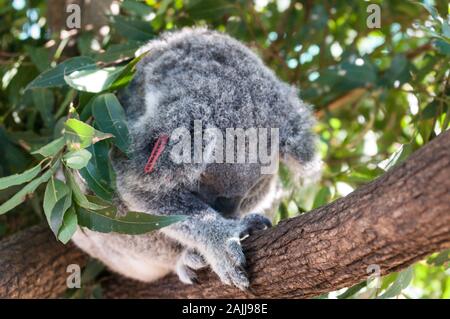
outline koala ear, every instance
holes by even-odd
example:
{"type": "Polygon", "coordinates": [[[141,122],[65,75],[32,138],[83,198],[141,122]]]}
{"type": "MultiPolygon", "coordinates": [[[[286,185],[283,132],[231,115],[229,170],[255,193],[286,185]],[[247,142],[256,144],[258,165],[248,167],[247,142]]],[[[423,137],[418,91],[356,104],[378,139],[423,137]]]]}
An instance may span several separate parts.
{"type": "Polygon", "coordinates": [[[309,113],[297,112],[294,111],[288,120],[280,129],[280,149],[282,157],[288,157],[301,163],[306,163],[312,160],[316,153],[316,138],[312,131],[313,120],[309,113]]]}
{"type": "Polygon", "coordinates": [[[292,180],[299,182],[304,185],[315,182],[320,178],[322,169],[322,163],[316,150],[317,144],[317,140],[312,131],[313,119],[306,110],[301,110],[304,112],[293,113],[284,126],[280,128],[280,160],[290,169],[292,176],[292,180]]]}

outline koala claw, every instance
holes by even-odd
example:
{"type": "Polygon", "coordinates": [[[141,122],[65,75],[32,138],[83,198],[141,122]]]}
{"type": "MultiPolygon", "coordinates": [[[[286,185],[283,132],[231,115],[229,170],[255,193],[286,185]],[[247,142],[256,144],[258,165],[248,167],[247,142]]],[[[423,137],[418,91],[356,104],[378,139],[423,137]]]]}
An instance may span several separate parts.
{"type": "Polygon", "coordinates": [[[250,284],[245,270],[246,260],[241,244],[242,240],[259,230],[263,230],[271,226],[271,222],[264,216],[257,214],[251,214],[246,216],[241,220],[229,221],[227,226],[222,228],[224,232],[220,232],[215,233],[214,240],[207,245],[207,249],[200,254],[195,249],[186,249],[180,257],[176,266],[176,271],[181,281],[189,284],[196,283],[196,279],[195,270],[205,267],[208,263],[224,284],[235,286],[242,290],[247,290],[250,284]]]}
{"type": "Polygon", "coordinates": [[[207,266],[207,264],[203,257],[196,250],[190,249],[186,249],[182,254],[178,260],[176,266],[176,272],[181,282],[188,284],[199,284],[195,271],[196,270],[203,268],[207,266]]]}
{"type": "Polygon", "coordinates": [[[242,241],[257,231],[264,230],[271,227],[273,225],[272,224],[269,219],[262,215],[254,213],[255,214],[250,214],[246,216],[242,219],[242,221],[244,225],[244,231],[241,232],[239,237],[242,241]]]}
{"type": "Polygon", "coordinates": [[[238,288],[245,291],[249,286],[249,281],[246,273],[244,269],[246,262],[245,256],[242,250],[239,237],[238,238],[239,231],[236,229],[234,236],[228,236],[224,241],[224,247],[221,249],[216,249],[209,254],[212,268],[224,284],[236,286],[238,288]]]}

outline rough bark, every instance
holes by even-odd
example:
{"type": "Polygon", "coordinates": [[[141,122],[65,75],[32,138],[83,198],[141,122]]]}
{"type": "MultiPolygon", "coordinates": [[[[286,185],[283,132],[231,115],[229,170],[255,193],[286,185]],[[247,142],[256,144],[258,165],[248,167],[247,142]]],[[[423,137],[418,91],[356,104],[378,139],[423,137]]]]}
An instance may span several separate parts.
{"type": "MultiPolygon", "coordinates": [[[[308,298],[341,288],[353,285],[367,279],[369,265],[379,265],[382,275],[402,269],[430,254],[450,247],[450,132],[446,132],[415,153],[405,162],[379,178],[341,199],[309,213],[282,222],[273,228],[250,237],[243,244],[248,260],[248,272],[252,283],[250,291],[244,292],[221,284],[215,275],[206,270],[199,273],[200,285],[191,286],[183,285],[172,275],[150,284],[140,283],[114,275],[109,276],[103,281],[104,295],[109,298],[242,298],[249,297],[272,298],[308,298]]],[[[49,237],[36,246],[34,236],[18,235],[0,243],[0,269],[8,269],[0,274],[0,296],[55,296],[52,290],[63,291],[59,286],[64,280],[60,269],[80,256],[79,252],[70,249],[57,251],[55,241],[49,237]],[[33,280],[40,277],[47,278],[44,283],[33,280]],[[26,273],[29,280],[23,280],[22,271],[26,273]],[[37,263],[36,271],[29,267],[37,263]]]]}
{"type": "Polygon", "coordinates": [[[48,226],[35,226],[5,239],[0,242],[0,298],[55,298],[60,296],[66,290],[67,266],[71,264],[75,264],[84,265],[87,259],[86,255],[73,247],[73,245],[64,246],[56,241],[52,233],[48,230],[48,226]]]}

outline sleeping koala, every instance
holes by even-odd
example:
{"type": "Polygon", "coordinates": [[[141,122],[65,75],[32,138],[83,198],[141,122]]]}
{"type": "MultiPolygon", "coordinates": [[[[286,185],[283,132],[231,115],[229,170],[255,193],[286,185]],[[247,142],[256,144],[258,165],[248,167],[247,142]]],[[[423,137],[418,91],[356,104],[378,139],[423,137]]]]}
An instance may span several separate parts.
{"type": "MultiPolygon", "coordinates": [[[[287,164],[301,179],[315,171],[318,163],[315,150],[315,137],[312,131],[313,119],[309,109],[299,99],[296,89],[280,81],[262,62],[258,57],[242,44],[226,35],[204,29],[184,29],[177,32],[169,33],[149,43],[141,50],[149,52],[138,64],[135,77],[128,87],[119,92],[119,98],[126,112],[132,142],[129,158],[117,151],[112,152],[111,159],[117,178],[117,206],[120,212],[135,211],[158,215],[188,215],[185,220],[145,235],[130,235],[94,232],[87,229],[78,229],[73,239],[78,246],[120,274],[142,281],[153,281],[171,272],[176,272],[183,283],[195,283],[195,270],[208,266],[219,276],[222,282],[243,289],[250,285],[245,270],[245,256],[241,247],[241,241],[256,231],[270,227],[273,210],[268,210],[276,196],[278,181],[276,169],[265,171],[262,160],[239,161],[227,151],[226,160],[219,161],[218,151],[224,144],[215,135],[213,147],[206,147],[202,155],[189,161],[189,156],[177,161],[173,154],[182,139],[172,133],[181,129],[195,136],[195,122],[201,121],[202,127],[214,129],[229,138],[228,129],[239,128],[245,130],[267,128],[278,134],[276,140],[265,140],[257,145],[259,150],[267,146],[278,151],[270,156],[278,165],[278,159],[287,164]]],[[[247,148],[236,154],[240,158],[247,158],[251,149],[256,150],[255,141],[249,139],[247,148]]],[[[185,140],[185,151],[196,147],[185,140]]]]}

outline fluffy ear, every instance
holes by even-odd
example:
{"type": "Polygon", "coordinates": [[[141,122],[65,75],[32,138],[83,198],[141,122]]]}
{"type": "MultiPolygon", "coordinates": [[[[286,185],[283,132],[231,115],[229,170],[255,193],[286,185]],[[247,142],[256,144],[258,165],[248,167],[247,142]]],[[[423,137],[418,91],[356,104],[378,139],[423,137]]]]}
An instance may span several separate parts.
{"type": "Polygon", "coordinates": [[[283,157],[291,157],[295,160],[301,163],[305,163],[309,162],[314,158],[316,151],[316,138],[312,131],[312,129],[314,122],[308,110],[304,108],[296,111],[293,110],[288,119],[280,128],[280,150],[283,157]]]}
{"type": "Polygon", "coordinates": [[[299,181],[304,184],[314,182],[320,178],[322,169],[322,162],[317,152],[317,139],[312,130],[314,124],[314,120],[305,106],[296,111],[293,111],[288,120],[280,129],[280,160],[289,167],[295,181],[299,181]]]}

